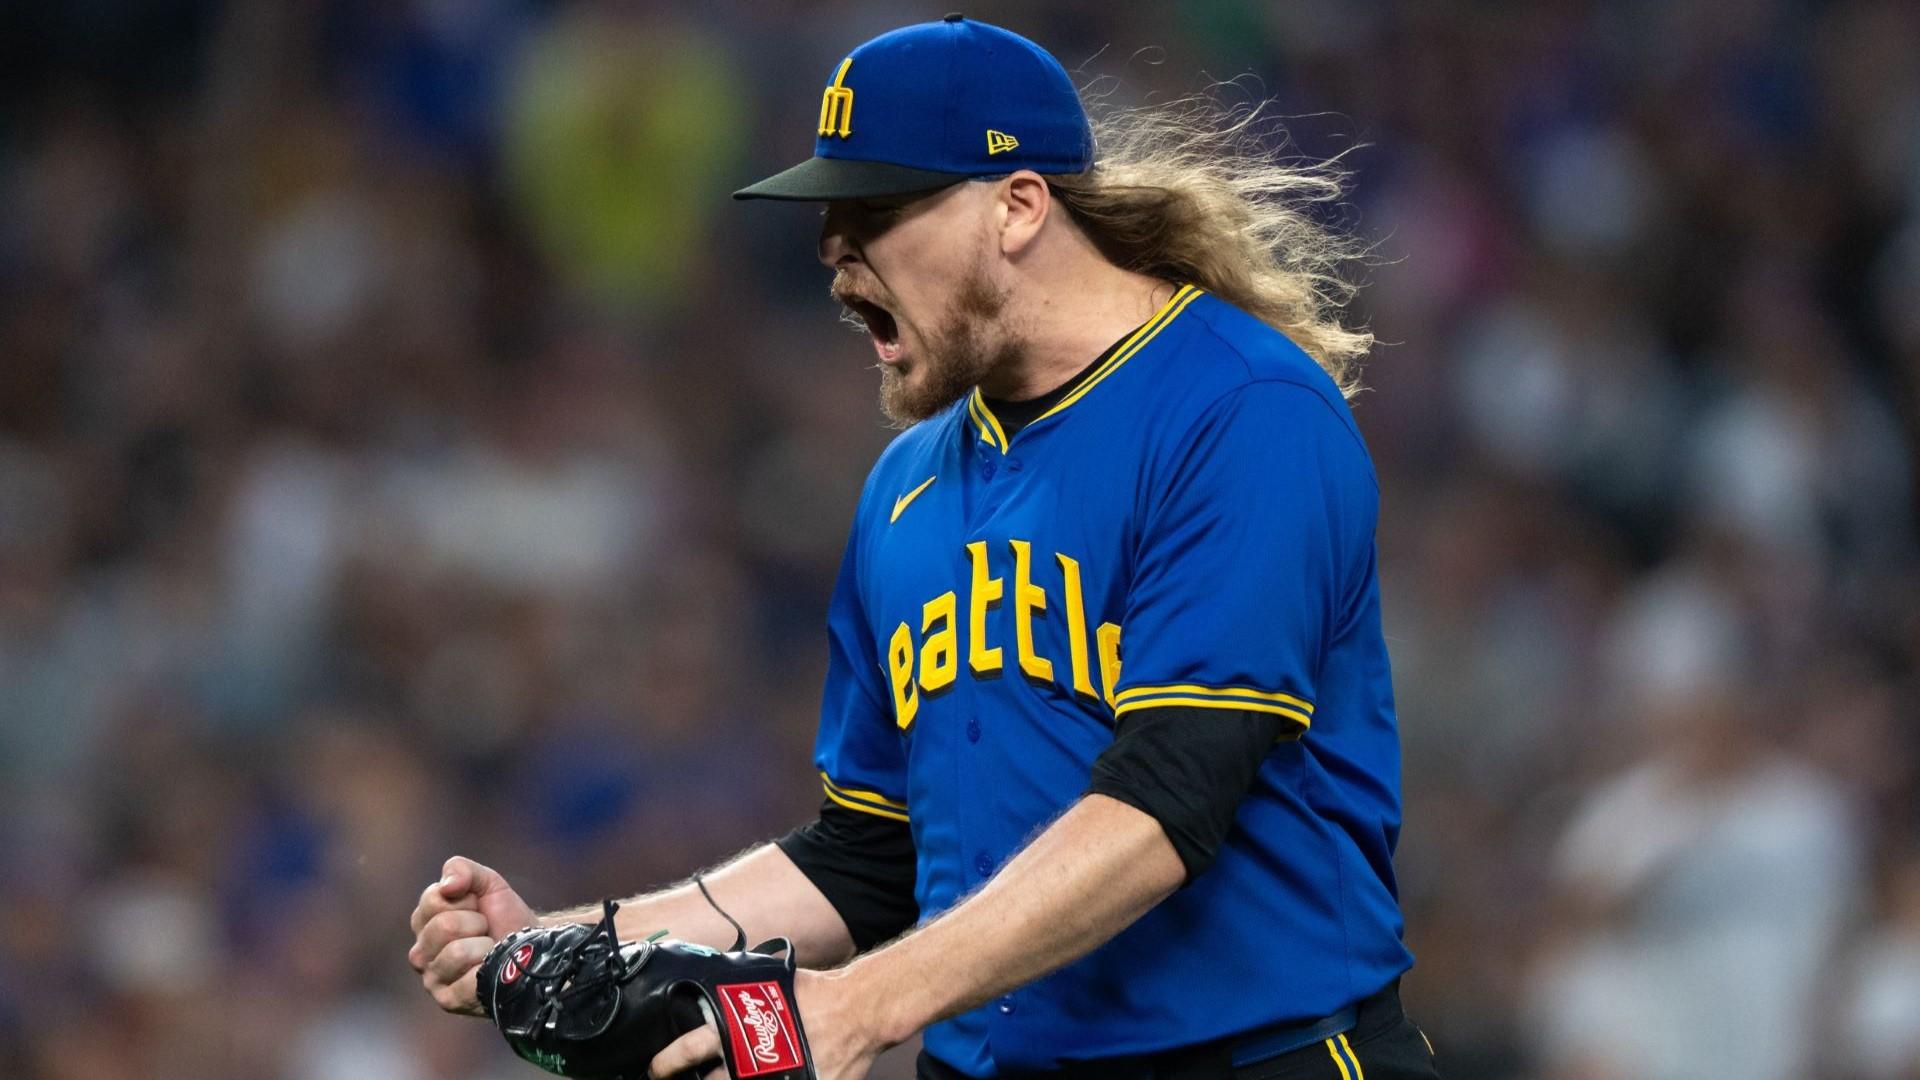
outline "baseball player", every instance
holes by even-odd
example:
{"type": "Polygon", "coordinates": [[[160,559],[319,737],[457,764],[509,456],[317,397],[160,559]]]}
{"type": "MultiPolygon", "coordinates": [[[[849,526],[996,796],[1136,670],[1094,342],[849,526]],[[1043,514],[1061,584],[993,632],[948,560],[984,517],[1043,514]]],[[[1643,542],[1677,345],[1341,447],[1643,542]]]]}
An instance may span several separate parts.
{"type": "MultiPolygon", "coordinates": [[[[869,331],[888,415],[908,424],[867,477],[828,616],[830,659],[815,756],[825,793],[818,820],[690,881],[608,910],[612,947],[660,929],[707,947],[776,933],[792,940],[792,997],[818,1077],[859,1078],[885,1048],[923,1033],[920,1077],[1291,1078],[1370,1080],[1436,1076],[1427,1040],[1400,1010],[1396,984],[1408,966],[1391,862],[1400,822],[1397,737],[1375,562],[1377,484],[1345,398],[1370,337],[1341,327],[1326,273],[1340,248],[1298,210],[1256,193],[1313,190],[1314,179],[1233,150],[1232,133],[1183,132],[1170,120],[1095,134],[1067,72],[1045,50],[1007,30],[955,16],[878,36],[833,65],[820,99],[814,156],[735,195],[823,203],[819,259],[834,271],[833,293],[869,331]]],[[[593,922],[594,909],[537,916],[494,870],[456,857],[414,911],[412,963],[443,1008],[485,1012],[474,969],[511,930],[533,923],[593,922]]],[[[720,1032],[704,1026],[677,1037],[652,1060],[652,1076],[709,1068],[723,1053],[720,1032]]],[[[491,995],[533,956],[529,945],[487,969],[491,995]]],[[[766,1039],[787,1030],[756,1013],[766,1039]]]]}

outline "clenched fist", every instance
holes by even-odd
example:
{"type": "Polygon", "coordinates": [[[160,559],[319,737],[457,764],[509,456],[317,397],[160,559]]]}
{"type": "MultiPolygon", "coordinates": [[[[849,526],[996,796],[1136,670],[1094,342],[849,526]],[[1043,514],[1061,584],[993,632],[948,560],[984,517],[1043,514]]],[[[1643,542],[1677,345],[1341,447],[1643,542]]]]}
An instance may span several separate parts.
{"type": "Polygon", "coordinates": [[[423,985],[444,1011],[480,1016],[474,972],[497,940],[536,921],[536,914],[495,870],[457,855],[444,863],[443,877],[425,888],[409,922],[416,939],[408,955],[409,964],[421,974],[423,985]]]}

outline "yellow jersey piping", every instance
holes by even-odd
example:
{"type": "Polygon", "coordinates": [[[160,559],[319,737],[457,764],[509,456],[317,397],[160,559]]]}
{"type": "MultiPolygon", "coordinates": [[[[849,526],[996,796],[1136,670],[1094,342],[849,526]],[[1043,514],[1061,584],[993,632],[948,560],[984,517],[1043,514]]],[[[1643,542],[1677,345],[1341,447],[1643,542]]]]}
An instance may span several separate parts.
{"type": "Polygon", "coordinates": [[[1168,706],[1184,706],[1213,709],[1235,709],[1273,714],[1295,721],[1303,727],[1311,727],[1311,717],[1290,707],[1259,701],[1216,698],[1168,696],[1119,703],[1114,711],[1116,717],[1135,711],[1168,706]]]}
{"type": "Polygon", "coordinates": [[[1004,454],[1007,449],[1007,442],[995,437],[1000,428],[997,421],[986,407],[977,388],[968,399],[968,410],[980,433],[981,441],[985,441],[1004,454]]]}
{"type": "MultiPolygon", "coordinates": [[[[1179,287],[1169,299],[1149,320],[1134,331],[1108,359],[1062,400],[1029,423],[1023,431],[1055,415],[1072,405],[1141,350],[1162,330],[1179,316],[1189,304],[1206,293],[1195,285],[1187,284],[1179,287]]],[[[976,387],[969,399],[969,409],[981,431],[983,440],[992,444],[1004,454],[1008,452],[1010,441],[986,404],[980,390],[976,387]]]]}
{"type": "Polygon", "coordinates": [[[1171,684],[1154,686],[1136,686],[1120,691],[1115,697],[1116,703],[1147,695],[1175,694],[1248,698],[1289,705],[1310,714],[1314,711],[1314,705],[1310,702],[1289,694],[1238,687],[1216,687],[1193,684],[1171,684]]]}
{"type": "Polygon", "coordinates": [[[839,787],[822,771],[821,777],[826,795],[835,803],[848,808],[903,822],[909,820],[906,805],[889,799],[876,793],[839,787]]]}
{"type": "Polygon", "coordinates": [[[1187,306],[1205,293],[1197,287],[1189,284],[1180,287],[1158,313],[1081,385],[1033,422],[1037,424],[1071,406],[1141,350],[1162,330],[1179,316],[1187,306]]]}
{"type": "Polygon", "coordinates": [[[998,419],[987,406],[977,387],[975,393],[979,414],[991,428],[993,441],[1003,454],[1007,451],[1010,441],[998,419]]]}

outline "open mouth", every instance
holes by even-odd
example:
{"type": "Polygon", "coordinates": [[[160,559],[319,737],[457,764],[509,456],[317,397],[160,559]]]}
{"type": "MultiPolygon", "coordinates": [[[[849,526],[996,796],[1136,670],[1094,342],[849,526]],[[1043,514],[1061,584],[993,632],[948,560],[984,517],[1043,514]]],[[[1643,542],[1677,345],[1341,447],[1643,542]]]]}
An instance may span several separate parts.
{"type": "Polygon", "coordinates": [[[881,363],[892,364],[898,362],[900,355],[900,344],[898,327],[895,318],[886,309],[861,297],[850,295],[844,295],[840,298],[847,309],[849,322],[855,321],[870,335],[881,363]]]}

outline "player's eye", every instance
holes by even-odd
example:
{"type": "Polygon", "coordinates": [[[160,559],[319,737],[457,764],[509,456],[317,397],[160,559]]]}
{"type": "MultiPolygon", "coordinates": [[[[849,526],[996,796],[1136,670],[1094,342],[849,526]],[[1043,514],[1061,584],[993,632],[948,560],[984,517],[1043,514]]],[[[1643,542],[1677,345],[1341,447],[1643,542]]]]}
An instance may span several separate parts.
{"type": "Polygon", "coordinates": [[[886,202],[864,199],[850,201],[824,211],[822,216],[830,221],[829,228],[835,222],[851,236],[871,239],[888,231],[904,218],[908,202],[886,202]]]}

